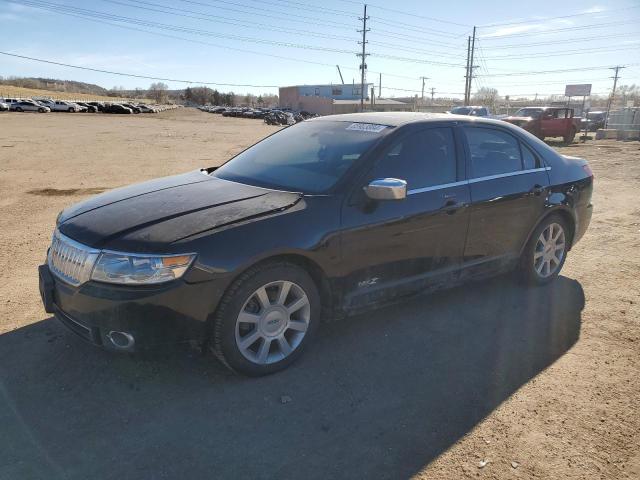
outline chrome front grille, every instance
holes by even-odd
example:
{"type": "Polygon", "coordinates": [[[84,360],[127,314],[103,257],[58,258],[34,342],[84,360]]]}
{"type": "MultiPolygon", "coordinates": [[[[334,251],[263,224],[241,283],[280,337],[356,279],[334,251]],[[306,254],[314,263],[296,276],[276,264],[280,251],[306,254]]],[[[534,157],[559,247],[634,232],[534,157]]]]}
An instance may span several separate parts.
{"type": "Polygon", "coordinates": [[[54,234],[48,255],[48,264],[50,269],[53,274],[65,282],[74,286],[78,286],[89,280],[94,265],[99,255],[100,251],[81,244],[67,237],[56,230],[54,234]]]}

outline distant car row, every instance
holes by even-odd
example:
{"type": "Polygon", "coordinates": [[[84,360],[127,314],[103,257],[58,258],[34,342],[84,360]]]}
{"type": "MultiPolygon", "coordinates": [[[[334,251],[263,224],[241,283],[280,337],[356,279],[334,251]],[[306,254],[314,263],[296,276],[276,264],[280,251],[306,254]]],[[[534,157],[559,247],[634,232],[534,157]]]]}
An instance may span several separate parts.
{"type": "Polygon", "coordinates": [[[450,113],[454,114],[471,116],[486,117],[503,120],[523,128],[541,139],[548,137],[563,137],[564,142],[571,143],[574,139],[577,132],[582,130],[595,131],[605,126],[606,120],[606,112],[598,111],[588,112],[585,117],[575,117],[573,108],[566,107],[529,107],[521,108],[512,115],[491,115],[488,107],[476,106],[460,106],[452,109],[450,113]]]}
{"type": "Polygon", "coordinates": [[[286,108],[260,108],[238,107],[204,106],[198,108],[205,112],[219,114],[225,117],[237,117],[246,118],[263,119],[265,123],[273,125],[291,125],[318,115],[304,111],[296,112],[286,108]]]}
{"type": "Polygon", "coordinates": [[[69,101],[45,99],[30,99],[6,98],[0,100],[0,111],[7,110],[19,112],[37,112],[41,113],[56,112],[62,112],[77,113],[75,112],[126,114],[151,113],[155,113],[169,109],[177,108],[179,106],[173,105],[149,105],[141,103],[119,103],[92,101],[88,102],[80,101],[73,102],[69,101]]]}

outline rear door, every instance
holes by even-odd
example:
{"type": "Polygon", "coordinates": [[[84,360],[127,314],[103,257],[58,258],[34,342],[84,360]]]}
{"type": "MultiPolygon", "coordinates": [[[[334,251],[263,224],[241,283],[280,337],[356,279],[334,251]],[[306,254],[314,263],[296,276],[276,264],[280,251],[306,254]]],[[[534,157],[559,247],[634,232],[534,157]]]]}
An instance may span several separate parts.
{"type": "Polygon", "coordinates": [[[395,139],[374,161],[343,208],[342,254],[348,305],[353,307],[439,286],[455,279],[461,266],[468,223],[467,207],[470,200],[468,185],[464,179],[464,159],[461,152],[462,146],[451,127],[421,128],[395,139]],[[362,189],[371,181],[379,178],[394,178],[406,180],[408,184],[406,199],[400,200],[374,201],[367,198],[362,189]]]}
{"type": "Polygon", "coordinates": [[[467,167],[471,199],[469,229],[464,255],[465,275],[509,267],[519,256],[520,250],[531,229],[543,213],[549,182],[547,172],[539,157],[521,140],[506,130],[483,125],[469,125],[462,128],[465,134],[468,160],[467,167]]]}

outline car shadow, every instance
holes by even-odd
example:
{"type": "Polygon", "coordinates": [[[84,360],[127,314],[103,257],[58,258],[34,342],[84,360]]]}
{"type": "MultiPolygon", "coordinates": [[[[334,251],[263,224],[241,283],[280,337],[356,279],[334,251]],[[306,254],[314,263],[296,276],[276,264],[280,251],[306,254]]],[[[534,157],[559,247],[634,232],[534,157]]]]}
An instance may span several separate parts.
{"type": "Polygon", "coordinates": [[[300,361],[280,374],[254,379],[233,376],[210,358],[184,348],[143,358],[111,354],[83,343],[50,318],[0,336],[0,479],[252,478],[405,478],[417,472],[465,435],[513,393],[564,354],[578,339],[585,296],[579,282],[561,276],[550,287],[524,288],[507,276],[417,299],[338,322],[324,324],[315,343],[300,361]]]}

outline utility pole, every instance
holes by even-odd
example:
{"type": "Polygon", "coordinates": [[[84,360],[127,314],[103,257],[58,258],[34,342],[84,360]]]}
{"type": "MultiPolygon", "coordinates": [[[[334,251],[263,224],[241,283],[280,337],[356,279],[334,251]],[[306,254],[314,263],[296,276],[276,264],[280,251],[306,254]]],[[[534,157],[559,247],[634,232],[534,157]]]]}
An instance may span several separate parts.
{"type": "Polygon", "coordinates": [[[340,67],[339,65],[336,65],[339,75],[341,79],[342,84],[344,85],[344,80],[341,72],[340,67]]]}
{"type": "Polygon", "coordinates": [[[382,75],[383,74],[379,73],[379,83],[378,96],[379,100],[381,97],[381,81],[382,75]]]}
{"type": "Polygon", "coordinates": [[[464,100],[464,104],[467,105],[468,103],[468,90],[469,76],[470,76],[469,72],[470,60],[471,38],[469,35],[468,40],[468,45],[467,56],[465,78],[464,100]]]}
{"type": "Polygon", "coordinates": [[[367,21],[369,18],[367,15],[367,6],[368,5],[364,4],[364,15],[360,19],[363,23],[363,29],[357,31],[362,34],[362,42],[358,42],[362,44],[362,53],[356,55],[361,56],[361,86],[360,91],[361,95],[360,104],[360,112],[364,111],[365,85],[366,58],[366,43],[367,45],[366,37],[366,33],[370,30],[367,27],[367,21]]]}
{"type": "Polygon", "coordinates": [[[433,87],[430,88],[431,92],[431,104],[433,105],[434,100],[435,88],[433,87]]]}
{"type": "Polygon", "coordinates": [[[605,129],[608,127],[610,110],[612,106],[615,95],[617,84],[619,77],[619,70],[626,67],[621,66],[617,66],[610,69],[615,70],[615,77],[609,77],[614,79],[613,87],[607,106],[606,116],[605,123],[605,129]]]}
{"type": "Polygon", "coordinates": [[[467,106],[470,102],[470,97],[471,93],[472,83],[474,68],[474,56],[475,44],[476,32],[476,28],[474,25],[472,38],[471,43],[470,62],[469,67],[468,90],[467,96],[468,100],[467,106]]]}
{"type": "Polygon", "coordinates": [[[422,91],[421,98],[422,102],[424,102],[424,98],[425,80],[430,78],[428,77],[423,76],[419,78],[423,79],[422,80],[422,91]]]}

